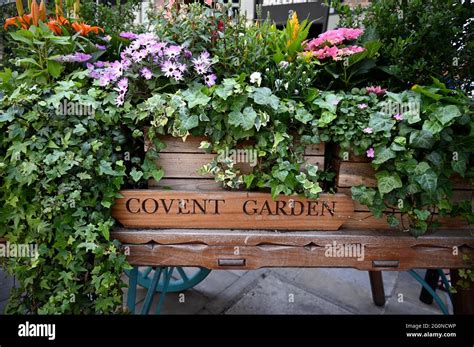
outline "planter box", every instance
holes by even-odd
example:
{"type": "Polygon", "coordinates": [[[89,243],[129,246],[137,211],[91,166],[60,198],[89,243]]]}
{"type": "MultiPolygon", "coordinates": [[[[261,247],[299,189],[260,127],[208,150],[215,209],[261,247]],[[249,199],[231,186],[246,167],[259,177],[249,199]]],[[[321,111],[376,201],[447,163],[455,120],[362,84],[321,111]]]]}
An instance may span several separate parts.
{"type": "MultiPolygon", "coordinates": [[[[207,153],[198,147],[204,138],[189,136],[185,142],[178,138],[167,136],[160,139],[166,143],[166,148],[162,150],[156,164],[165,171],[164,178],[158,182],[149,180],[149,190],[125,190],[121,192],[123,198],[117,200],[113,208],[113,216],[127,227],[160,228],[252,229],[309,230],[338,230],[344,222],[353,212],[353,203],[351,198],[343,194],[322,194],[318,200],[293,196],[282,196],[274,201],[269,193],[258,192],[226,191],[212,177],[199,175],[196,170],[213,159],[215,155],[207,153]]],[[[324,168],[324,144],[309,146],[305,151],[304,160],[324,168]]],[[[235,164],[244,172],[252,172],[252,167],[246,163],[235,164]]],[[[145,141],[145,152],[151,145],[149,141],[145,141]]]]}
{"type": "MultiPolygon", "coordinates": [[[[368,187],[377,187],[377,182],[375,175],[375,171],[372,167],[369,159],[361,156],[357,156],[352,153],[347,153],[345,158],[346,160],[339,158],[339,150],[335,146],[332,151],[335,158],[332,162],[332,166],[336,173],[336,192],[351,196],[351,187],[359,185],[364,185],[368,187]]],[[[355,229],[393,229],[386,222],[386,218],[375,218],[369,211],[367,206],[354,202],[355,211],[354,216],[345,223],[344,227],[355,229]]],[[[453,178],[454,188],[452,202],[467,201],[474,202],[474,188],[468,181],[457,178],[453,178]]],[[[468,229],[473,229],[464,219],[460,218],[441,217],[436,215],[433,221],[437,221],[441,223],[440,229],[451,229],[455,228],[468,229]]],[[[393,213],[399,213],[396,209],[390,210],[389,208],[386,212],[393,213]]],[[[404,220],[406,226],[408,221],[404,220]]],[[[402,222],[400,214],[399,220],[402,222]]]]}

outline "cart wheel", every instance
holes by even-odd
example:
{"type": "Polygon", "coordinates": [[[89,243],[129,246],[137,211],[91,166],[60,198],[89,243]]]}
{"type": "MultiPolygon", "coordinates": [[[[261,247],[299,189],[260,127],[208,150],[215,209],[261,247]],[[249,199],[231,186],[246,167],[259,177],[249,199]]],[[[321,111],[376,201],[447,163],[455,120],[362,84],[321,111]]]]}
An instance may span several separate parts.
{"type": "MultiPolygon", "coordinates": [[[[195,286],[205,279],[211,271],[209,269],[194,267],[174,267],[171,274],[171,278],[166,292],[180,292],[191,288],[195,286]]],[[[148,289],[150,288],[155,270],[151,267],[139,267],[137,281],[140,286],[148,289]]],[[[162,292],[164,285],[164,279],[161,276],[156,288],[156,292],[162,292]]],[[[125,274],[129,275],[128,269],[125,274]]]]}

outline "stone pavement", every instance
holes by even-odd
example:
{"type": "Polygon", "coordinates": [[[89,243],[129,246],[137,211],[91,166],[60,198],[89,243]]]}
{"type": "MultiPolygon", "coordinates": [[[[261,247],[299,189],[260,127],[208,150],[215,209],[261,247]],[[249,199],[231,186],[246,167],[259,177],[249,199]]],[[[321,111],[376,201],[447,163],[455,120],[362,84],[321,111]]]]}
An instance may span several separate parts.
{"type": "MultiPolygon", "coordinates": [[[[314,269],[289,268],[285,269],[264,269],[251,271],[227,270],[212,271],[206,279],[194,288],[184,292],[184,304],[180,293],[168,293],[162,310],[162,314],[442,314],[436,304],[426,305],[418,300],[421,286],[406,272],[383,272],[384,282],[387,304],[383,307],[376,307],[372,301],[368,273],[351,269],[314,269]]],[[[13,280],[0,269],[0,314],[3,312],[13,280]]],[[[147,292],[144,288],[137,290],[137,313],[140,309],[147,292]]],[[[159,296],[155,295],[151,311],[154,312],[159,296]]],[[[438,291],[444,301],[448,303],[448,297],[446,293],[438,291]]],[[[128,290],[124,289],[124,302],[128,290]]],[[[424,270],[419,270],[419,274],[424,276],[424,270]]]]}
{"type": "MultiPolygon", "coordinates": [[[[161,314],[442,314],[436,303],[428,306],[418,300],[421,287],[407,272],[383,272],[384,283],[387,302],[384,307],[376,307],[372,301],[369,278],[367,272],[350,269],[316,269],[289,268],[285,269],[265,269],[250,271],[228,271],[224,270],[212,271],[206,279],[194,288],[184,292],[184,297],[178,293],[168,293],[161,314]]],[[[142,288],[137,291],[137,312],[139,312],[147,291],[142,288]]],[[[446,304],[449,299],[445,292],[438,290],[438,293],[446,304]]],[[[154,312],[159,296],[155,295],[151,311],[154,312]]],[[[424,276],[425,270],[419,270],[419,274],[424,276]]],[[[453,309],[449,304],[451,314],[453,309]]]]}

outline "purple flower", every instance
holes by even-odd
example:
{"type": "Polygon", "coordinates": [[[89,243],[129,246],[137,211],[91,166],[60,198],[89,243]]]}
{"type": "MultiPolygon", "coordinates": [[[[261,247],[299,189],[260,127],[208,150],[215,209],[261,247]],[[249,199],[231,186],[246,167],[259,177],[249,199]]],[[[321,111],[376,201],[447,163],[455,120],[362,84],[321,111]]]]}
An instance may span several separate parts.
{"type": "Polygon", "coordinates": [[[359,104],[358,103],[358,108],[362,110],[367,108],[369,106],[367,104],[363,103],[359,104]]]}
{"type": "Polygon", "coordinates": [[[373,158],[375,157],[375,153],[374,148],[369,148],[366,152],[367,157],[369,158],[373,158]]]}
{"type": "Polygon", "coordinates": [[[118,83],[117,82],[117,86],[119,93],[126,93],[126,92],[128,88],[128,78],[124,77],[125,78],[120,79],[118,83]]]}
{"type": "Polygon", "coordinates": [[[153,76],[152,72],[146,67],[143,67],[140,71],[141,76],[145,78],[146,80],[150,80],[153,76]]]}
{"type": "Polygon", "coordinates": [[[92,56],[88,54],[78,52],[73,54],[60,56],[60,57],[56,59],[57,61],[62,62],[77,62],[81,63],[86,62],[92,58],[92,56]]]}
{"type": "Polygon", "coordinates": [[[101,37],[102,40],[106,42],[110,42],[112,38],[111,37],[110,35],[106,35],[106,36],[101,37]]]}
{"type": "Polygon", "coordinates": [[[179,70],[175,70],[172,75],[173,78],[177,81],[181,81],[183,78],[183,73],[179,70]]]}
{"type": "Polygon", "coordinates": [[[165,49],[165,52],[164,52],[167,57],[171,59],[175,58],[179,56],[182,50],[182,47],[177,45],[173,45],[165,49]]]}
{"type": "Polygon", "coordinates": [[[192,57],[192,52],[190,50],[186,49],[184,52],[184,57],[187,59],[191,59],[192,57]]]}
{"type": "Polygon", "coordinates": [[[118,35],[122,38],[126,39],[133,40],[139,37],[138,36],[138,35],[132,32],[122,32],[118,35]]]}
{"type": "Polygon", "coordinates": [[[98,50],[106,50],[106,46],[97,44],[95,45],[98,50]]]}
{"type": "Polygon", "coordinates": [[[363,128],[363,132],[367,134],[371,134],[373,133],[373,129],[369,127],[368,127],[364,129],[363,128]]]}
{"type": "Polygon", "coordinates": [[[178,69],[178,68],[174,62],[167,60],[161,66],[161,70],[164,74],[166,77],[171,78],[169,77],[174,77],[174,71],[178,69]]]}
{"type": "Polygon", "coordinates": [[[179,71],[183,73],[186,72],[187,68],[188,67],[184,64],[178,63],[177,66],[179,71]]]}
{"type": "Polygon", "coordinates": [[[217,77],[215,74],[208,74],[210,75],[206,75],[204,79],[206,84],[208,87],[212,87],[216,83],[217,77]]]}
{"type": "Polygon", "coordinates": [[[98,61],[94,63],[95,66],[99,68],[101,68],[105,66],[105,63],[101,61],[98,61]]]}
{"type": "Polygon", "coordinates": [[[402,115],[398,113],[399,114],[397,114],[393,116],[395,120],[400,121],[402,121],[404,119],[403,115],[402,115]]]}
{"type": "Polygon", "coordinates": [[[209,69],[209,66],[205,65],[201,63],[202,64],[195,64],[195,66],[194,66],[196,71],[199,75],[203,75],[207,73],[209,69]]]}

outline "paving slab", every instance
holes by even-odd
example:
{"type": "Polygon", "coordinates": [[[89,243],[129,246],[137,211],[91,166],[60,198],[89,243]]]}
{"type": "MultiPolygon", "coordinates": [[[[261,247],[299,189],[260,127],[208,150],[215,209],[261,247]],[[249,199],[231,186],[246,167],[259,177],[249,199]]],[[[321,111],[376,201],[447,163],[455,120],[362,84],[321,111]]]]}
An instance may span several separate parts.
{"type": "Polygon", "coordinates": [[[230,286],[242,277],[236,274],[231,271],[221,270],[214,270],[200,283],[196,286],[193,289],[210,299],[214,298],[220,293],[230,286]]]}
{"type": "MultiPolygon", "coordinates": [[[[379,314],[383,313],[383,307],[378,307],[373,303],[368,272],[345,268],[305,268],[288,275],[279,271],[272,270],[280,279],[284,281],[288,278],[290,283],[298,287],[337,305],[353,313],[362,314],[379,314]]],[[[386,296],[392,292],[398,276],[398,272],[384,272],[383,277],[386,296]]]]}
{"type": "Polygon", "coordinates": [[[258,281],[257,285],[243,296],[240,300],[230,307],[225,313],[228,314],[347,314],[351,313],[347,310],[288,283],[282,281],[273,275],[270,275],[258,281]]]}

